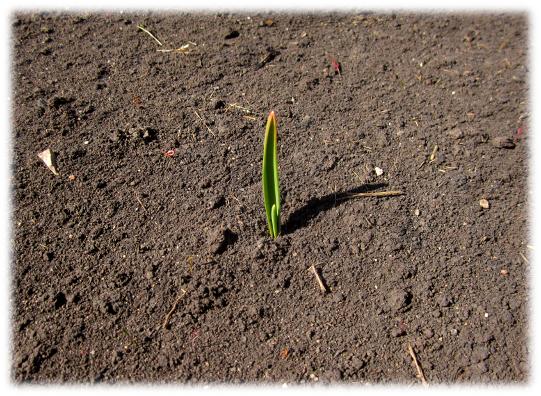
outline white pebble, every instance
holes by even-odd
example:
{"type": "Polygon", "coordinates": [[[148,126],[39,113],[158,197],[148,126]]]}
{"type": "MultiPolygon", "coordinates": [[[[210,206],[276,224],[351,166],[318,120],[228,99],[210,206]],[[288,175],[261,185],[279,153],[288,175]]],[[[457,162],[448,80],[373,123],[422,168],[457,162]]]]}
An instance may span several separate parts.
{"type": "Polygon", "coordinates": [[[375,167],[374,170],[377,176],[381,176],[384,173],[382,169],[378,167],[375,167]]]}

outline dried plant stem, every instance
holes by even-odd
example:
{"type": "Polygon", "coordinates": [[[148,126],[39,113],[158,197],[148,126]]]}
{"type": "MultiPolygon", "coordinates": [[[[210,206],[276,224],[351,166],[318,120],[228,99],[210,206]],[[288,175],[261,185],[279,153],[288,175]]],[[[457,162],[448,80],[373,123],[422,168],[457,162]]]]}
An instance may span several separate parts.
{"type": "Polygon", "coordinates": [[[164,319],[162,326],[163,330],[168,328],[170,319],[172,315],[176,309],[181,299],[186,293],[185,289],[181,289],[181,292],[175,301],[171,309],[167,314],[164,319]]]}
{"type": "Polygon", "coordinates": [[[415,353],[411,345],[411,344],[408,343],[408,351],[414,363],[417,373],[417,378],[419,378],[421,382],[424,386],[428,386],[428,383],[425,377],[422,369],[418,361],[415,353]]]}
{"type": "Polygon", "coordinates": [[[141,25],[138,25],[137,27],[144,32],[154,39],[160,46],[164,46],[163,45],[151,32],[146,29],[141,25]]]}
{"type": "Polygon", "coordinates": [[[323,293],[327,292],[328,290],[324,283],[323,282],[317,270],[313,264],[309,269],[314,275],[319,286],[319,287],[323,293]]]}
{"type": "Polygon", "coordinates": [[[438,150],[438,145],[435,145],[433,148],[432,152],[430,156],[429,161],[432,162],[436,159],[436,155],[438,150]]]}
{"type": "Polygon", "coordinates": [[[392,191],[374,192],[370,192],[358,193],[352,194],[345,198],[366,197],[380,197],[397,196],[405,194],[403,192],[398,190],[397,190],[392,191]]]}

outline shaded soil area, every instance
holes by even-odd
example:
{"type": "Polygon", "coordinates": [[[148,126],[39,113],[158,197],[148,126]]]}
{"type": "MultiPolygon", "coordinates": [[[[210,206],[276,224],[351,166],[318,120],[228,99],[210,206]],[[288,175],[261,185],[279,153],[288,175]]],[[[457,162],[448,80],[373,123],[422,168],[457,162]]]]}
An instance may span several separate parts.
{"type": "Polygon", "coordinates": [[[528,159],[527,16],[522,14],[345,14],[295,15],[112,13],[81,14],[19,13],[12,18],[12,350],[12,379],[16,382],[73,382],[160,381],[418,383],[409,345],[429,382],[526,382],[529,377],[527,334],[528,288],[528,234],[527,165],[528,159]],[[261,162],[265,120],[271,109],[277,112],[283,234],[274,241],[268,236],[261,191],[261,162]],[[50,171],[36,154],[51,149],[58,175],[50,171]],[[375,197],[354,194],[400,190],[401,196],[375,197]],[[318,276],[328,291],[319,290],[318,276]]]}

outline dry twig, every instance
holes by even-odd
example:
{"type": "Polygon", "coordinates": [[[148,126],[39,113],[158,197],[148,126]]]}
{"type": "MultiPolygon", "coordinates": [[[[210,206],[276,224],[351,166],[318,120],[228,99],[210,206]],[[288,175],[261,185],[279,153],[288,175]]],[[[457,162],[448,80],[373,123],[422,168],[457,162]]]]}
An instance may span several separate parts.
{"type": "Polygon", "coordinates": [[[386,197],[403,195],[404,194],[402,191],[396,190],[391,190],[393,191],[372,192],[357,193],[347,196],[346,199],[348,198],[363,197],[386,197]]]}
{"type": "Polygon", "coordinates": [[[424,386],[428,386],[428,383],[424,375],[422,368],[419,363],[417,359],[416,355],[411,345],[411,344],[408,343],[408,351],[412,359],[416,369],[417,373],[417,378],[419,378],[421,382],[424,386]]]}
{"type": "Polygon", "coordinates": [[[429,161],[432,162],[436,159],[436,154],[438,150],[438,145],[435,145],[433,148],[432,152],[430,156],[429,161]]]}
{"type": "Polygon", "coordinates": [[[321,278],[317,270],[313,264],[309,269],[314,275],[320,288],[323,293],[327,292],[328,290],[321,278]]]}
{"type": "Polygon", "coordinates": [[[159,49],[156,51],[167,53],[171,52],[175,52],[187,55],[188,54],[189,54],[193,51],[192,47],[194,47],[198,44],[190,41],[180,47],[176,48],[168,49],[159,49]]]}
{"type": "Polygon", "coordinates": [[[136,26],[141,30],[146,33],[151,37],[161,46],[163,46],[163,44],[149,31],[141,25],[136,26]]]}
{"type": "Polygon", "coordinates": [[[186,294],[186,290],[182,289],[181,288],[182,294],[179,294],[179,295],[175,301],[171,309],[167,314],[164,319],[162,326],[163,330],[168,328],[170,319],[172,315],[176,309],[178,304],[183,296],[186,294]]]}
{"type": "Polygon", "coordinates": [[[145,212],[147,211],[146,208],[143,203],[140,199],[138,195],[135,192],[134,194],[136,199],[139,203],[145,212]]]}

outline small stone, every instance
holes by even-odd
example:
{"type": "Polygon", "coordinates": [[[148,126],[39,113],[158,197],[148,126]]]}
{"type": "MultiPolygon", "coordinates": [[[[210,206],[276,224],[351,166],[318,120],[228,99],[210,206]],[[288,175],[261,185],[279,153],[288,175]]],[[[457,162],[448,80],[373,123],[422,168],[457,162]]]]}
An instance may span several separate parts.
{"type": "Polygon", "coordinates": [[[485,209],[488,209],[490,206],[489,201],[485,199],[481,199],[479,202],[480,206],[485,209]]]}
{"type": "Polygon", "coordinates": [[[500,273],[502,276],[507,276],[509,272],[508,271],[507,269],[502,269],[501,268],[500,273]]]}
{"type": "Polygon", "coordinates": [[[419,209],[415,209],[414,213],[416,215],[414,216],[419,216],[420,214],[420,213],[419,209]]]}
{"type": "Polygon", "coordinates": [[[450,331],[450,333],[452,336],[456,336],[458,334],[458,330],[454,328],[453,327],[450,331]]]}
{"type": "Polygon", "coordinates": [[[377,167],[375,167],[374,170],[377,176],[381,176],[384,172],[381,168],[377,167]]]}
{"type": "Polygon", "coordinates": [[[76,176],[74,175],[69,175],[68,178],[69,181],[74,181],[76,178],[76,176]]]}
{"type": "Polygon", "coordinates": [[[492,144],[494,147],[502,149],[502,148],[507,149],[514,149],[516,146],[512,139],[507,137],[502,136],[498,136],[500,137],[497,137],[492,140],[492,144]]]}
{"type": "Polygon", "coordinates": [[[456,140],[461,139],[464,137],[464,132],[461,130],[463,129],[455,128],[448,131],[449,138],[450,137],[456,140]]]}

